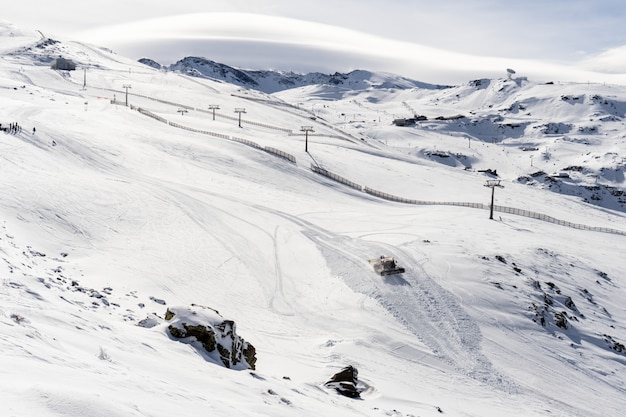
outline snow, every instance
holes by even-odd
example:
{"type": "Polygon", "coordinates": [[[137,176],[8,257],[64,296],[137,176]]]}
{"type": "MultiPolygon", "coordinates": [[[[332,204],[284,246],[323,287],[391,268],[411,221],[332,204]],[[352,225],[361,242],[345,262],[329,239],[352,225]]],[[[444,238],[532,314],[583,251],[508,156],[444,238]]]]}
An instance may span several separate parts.
{"type": "Polygon", "coordinates": [[[389,202],[311,172],[314,163],[355,183],[409,199],[490,204],[484,169],[496,169],[505,188],[495,190],[496,204],[542,213],[567,221],[625,231],[623,202],[606,192],[594,201],[595,183],[624,191],[623,124],[626,88],[593,84],[536,84],[524,78],[485,80],[442,90],[402,89],[345,90],[329,86],[309,86],[269,95],[213,80],[162,72],[89,45],[70,42],[32,49],[39,36],[8,36],[3,29],[0,66],[0,124],[19,122],[21,134],[0,134],[2,280],[0,287],[0,401],[9,416],[167,416],[174,415],[311,416],[435,416],[440,414],[464,416],[619,416],[626,405],[625,354],[611,349],[611,340],[625,343],[623,235],[578,230],[502,212],[489,221],[488,210],[444,205],[415,205],[389,202]],[[202,357],[192,346],[170,340],[160,327],[138,326],[145,317],[164,316],[167,307],[205,305],[236,322],[238,334],[257,348],[256,371],[230,370],[202,357]],[[296,164],[239,142],[169,126],[118,103],[125,100],[123,85],[132,85],[128,101],[171,122],[275,148],[295,156],[296,164]],[[344,398],[322,384],[348,364],[358,368],[362,399],[344,398]],[[407,273],[385,277],[375,274],[367,260],[382,255],[394,256],[407,273]],[[59,52],[88,68],[83,90],[83,71],[57,72],[49,69],[47,57],[59,52]],[[585,166],[551,187],[529,175],[542,169],[549,175],[575,165],[585,166]],[[429,118],[405,129],[390,124],[395,117],[411,117],[416,112],[429,118]],[[562,133],[543,132],[547,121],[574,128],[562,133]],[[569,329],[556,326],[555,313],[567,312],[569,329]],[[300,127],[313,125],[307,154],[300,127]],[[215,122],[207,109],[211,104],[220,104],[215,122]],[[235,108],[246,108],[239,128],[235,108]],[[523,132],[501,127],[508,123],[523,126],[523,132]],[[523,147],[537,148],[531,161],[523,147]],[[461,114],[467,119],[434,120],[461,114]],[[533,184],[517,181],[522,175],[533,179],[533,184]],[[177,111],[184,105],[192,108],[186,115],[177,111]],[[596,125],[596,132],[577,129],[596,125]]]}

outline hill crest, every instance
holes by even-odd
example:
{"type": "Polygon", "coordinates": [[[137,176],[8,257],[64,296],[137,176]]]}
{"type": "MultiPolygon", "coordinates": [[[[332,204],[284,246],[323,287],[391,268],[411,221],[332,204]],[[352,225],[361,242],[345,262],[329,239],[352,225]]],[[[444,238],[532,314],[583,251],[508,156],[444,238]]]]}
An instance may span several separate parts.
{"type": "Polygon", "coordinates": [[[317,72],[303,74],[270,70],[253,70],[241,69],[200,57],[186,57],[169,66],[163,66],[153,60],[146,58],[140,59],[139,62],[160,70],[177,72],[191,76],[218,80],[244,87],[261,91],[269,94],[289,89],[318,84],[326,84],[344,88],[350,90],[359,90],[371,88],[382,88],[409,89],[413,88],[434,89],[446,88],[446,86],[435,85],[413,80],[397,75],[386,73],[357,70],[346,73],[325,74],[317,72]]]}

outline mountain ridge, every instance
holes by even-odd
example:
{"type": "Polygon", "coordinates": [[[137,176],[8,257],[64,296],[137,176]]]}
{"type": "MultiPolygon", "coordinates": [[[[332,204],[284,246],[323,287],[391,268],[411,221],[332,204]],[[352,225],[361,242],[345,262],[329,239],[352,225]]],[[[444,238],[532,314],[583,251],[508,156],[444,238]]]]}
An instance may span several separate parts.
{"type": "Polygon", "coordinates": [[[448,88],[450,86],[436,85],[418,81],[394,74],[361,70],[356,70],[346,73],[325,74],[318,72],[304,74],[271,70],[253,70],[236,68],[228,65],[216,62],[206,58],[189,56],[182,59],[168,66],[164,66],[149,58],[138,59],[139,62],[159,70],[177,72],[194,77],[215,79],[244,87],[261,91],[269,94],[293,88],[319,84],[326,84],[356,90],[372,88],[384,88],[407,89],[415,88],[434,89],[448,88]]]}

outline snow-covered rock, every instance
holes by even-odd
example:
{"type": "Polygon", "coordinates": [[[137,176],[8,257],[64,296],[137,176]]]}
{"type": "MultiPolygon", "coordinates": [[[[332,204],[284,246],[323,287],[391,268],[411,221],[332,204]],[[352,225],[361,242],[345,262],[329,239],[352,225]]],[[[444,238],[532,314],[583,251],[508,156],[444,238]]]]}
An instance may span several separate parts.
{"type": "Polygon", "coordinates": [[[189,307],[169,307],[164,318],[169,323],[168,331],[171,336],[190,344],[200,350],[204,350],[212,360],[232,369],[255,369],[256,359],[256,351],[254,346],[236,334],[236,326],[234,321],[224,319],[217,311],[210,308],[194,304],[189,307]]]}

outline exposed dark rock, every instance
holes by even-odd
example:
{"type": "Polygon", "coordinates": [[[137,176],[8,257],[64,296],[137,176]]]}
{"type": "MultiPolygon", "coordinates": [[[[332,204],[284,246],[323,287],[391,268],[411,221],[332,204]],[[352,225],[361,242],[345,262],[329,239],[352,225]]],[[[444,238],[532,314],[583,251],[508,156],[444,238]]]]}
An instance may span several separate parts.
{"type": "Polygon", "coordinates": [[[489,86],[491,82],[491,80],[487,79],[477,79],[469,82],[469,85],[478,89],[479,87],[482,89],[483,89],[489,86]]]}
{"type": "Polygon", "coordinates": [[[142,58],[137,61],[145,65],[147,65],[153,68],[158,69],[162,69],[162,65],[157,62],[151,59],[147,58],[142,58]]]}
{"type": "Polygon", "coordinates": [[[574,166],[569,166],[565,168],[563,168],[563,171],[571,171],[582,172],[584,169],[584,167],[576,165],[572,165],[574,166]]]}
{"type": "Polygon", "coordinates": [[[221,362],[226,368],[245,369],[255,369],[256,361],[256,350],[252,345],[236,334],[235,321],[223,319],[216,310],[194,304],[190,307],[171,307],[166,310],[165,320],[172,323],[168,326],[169,334],[176,339],[188,339],[182,340],[198,347],[201,346],[211,359],[221,362]]]}
{"type": "Polygon", "coordinates": [[[478,170],[478,172],[486,173],[487,174],[496,177],[498,177],[497,170],[487,169],[483,169],[485,170],[478,170]]]}
{"type": "Polygon", "coordinates": [[[559,312],[555,313],[555,322],[556,326],[557,326],[564,329],[568,329],[568,325],[567,314],[564,312],[559,312]]]}
{"type": "Polygon", "coordinates": [[[360,398],[360,392],[357,387],[358,381],[358,370],[351,365],[344,368],[339,372],[333,375],[330,380],[325,383],[325,386],[336,389],[335,390],[339,393],[350,398],[360,398]]]}
{"type": "Polygon", "coordinates": [[[610,348],[611,349],[619,353],[626,353],[626,347],[621,343],[615,340],[612,336],[605,334],[604,336],[604,340],[606,341],[610,348]]]}
{"type": "Polygon", "coordinates": [[[552,296],[544,292],[543,295],[544,300],[545,304],[545,305],[550,306],[548,305],[553,305],[554,302],[552,296]]]}

